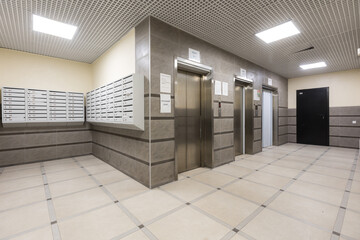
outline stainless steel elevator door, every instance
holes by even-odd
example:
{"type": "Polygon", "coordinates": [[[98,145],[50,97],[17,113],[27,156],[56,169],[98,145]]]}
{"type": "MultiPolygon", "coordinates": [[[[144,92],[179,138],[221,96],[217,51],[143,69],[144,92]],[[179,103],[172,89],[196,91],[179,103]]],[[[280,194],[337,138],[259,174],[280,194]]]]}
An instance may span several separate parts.
{"type": "Polygon", "coordinates": [[[243,89],[244,87],[239,85],[235,85],[234,106],[234,142],[235,156],[243,154],[243,148],[244,144],[243,139],[244,121],[243,110],[243,89]]]}
{"type": "Polygon", "coordinates": [[[177,77],[175,83],[175,156],[178,166],[178,172],[184,172],[195,168],[200,167],[201,151],[201,140],[200,136],[201,122],[201,77],[198,75],[178,70],[177,77]]]}

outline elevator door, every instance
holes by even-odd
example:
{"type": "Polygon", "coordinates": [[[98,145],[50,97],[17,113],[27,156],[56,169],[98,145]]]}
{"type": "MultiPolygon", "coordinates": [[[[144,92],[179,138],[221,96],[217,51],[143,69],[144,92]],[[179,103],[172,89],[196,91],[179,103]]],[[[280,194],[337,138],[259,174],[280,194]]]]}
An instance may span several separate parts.
{"type": "Polygon", "coordinates": [[[175,85],[175,145],[176,151],[175,155],[178,166],[178,172],[184,172],[195,168],[200,167],[201,151],[201,140],[200,136],[201,126],[201,76],[192,73],[181,71],[179,69],[175,85]]]}
{"type": "Polygon", "coordinates": [[[234,140],[235,156],[240,155],[244,153],[244,87],[236,84],[235,86],[234,107],[234,140]]]}
{"type": "Polygon", "coordinates": [[[264,90],[263,91],[262,112],[262,146],[264,147],[268,147],[273,145],[273,99],[272,92],[264,90]]]}

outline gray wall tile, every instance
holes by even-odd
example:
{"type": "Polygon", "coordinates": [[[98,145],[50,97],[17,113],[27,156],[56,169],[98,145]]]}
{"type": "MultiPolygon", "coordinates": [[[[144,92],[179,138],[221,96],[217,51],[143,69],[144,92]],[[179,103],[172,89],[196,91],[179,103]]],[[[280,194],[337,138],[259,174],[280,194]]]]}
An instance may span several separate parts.
{"type": "Polygon", "coordinates": [[[151,182],[152,188],[154,188],[173,181],[175,180],[175,162],[173,161],[169,162],[168,162],[152,166],[151,171],[151,182]]]}

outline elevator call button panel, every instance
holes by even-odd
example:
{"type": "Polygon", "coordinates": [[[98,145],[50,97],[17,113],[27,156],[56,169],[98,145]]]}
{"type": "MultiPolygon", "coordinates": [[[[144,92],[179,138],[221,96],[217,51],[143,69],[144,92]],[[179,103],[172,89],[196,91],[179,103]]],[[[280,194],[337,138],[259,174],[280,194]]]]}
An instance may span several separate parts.
{"type": "Polygon", "coordinates": [[[45,90],[19,88],[3,87],[2,90],[2,123],[4,127],[37,126],[62,125],[72,125],[83,124],[84,120],[84,97],[83,93],[66,92],[45,90]]]}
{"type": "Polygon", "coordinates": [[[87,121],[95,125],[100,125],[120,128],[124,128],[138,130],[144,130],[144,77],[139,74],[134,74],[107,84],[87,93],[86,97],[87,121]]]}

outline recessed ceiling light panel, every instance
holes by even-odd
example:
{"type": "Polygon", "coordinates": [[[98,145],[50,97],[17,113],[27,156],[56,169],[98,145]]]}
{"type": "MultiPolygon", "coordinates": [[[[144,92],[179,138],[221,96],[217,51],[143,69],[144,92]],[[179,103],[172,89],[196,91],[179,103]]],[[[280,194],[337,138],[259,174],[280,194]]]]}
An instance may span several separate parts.
{"type": "Polygon", "coordinates": [[[259,33],[255,34],[256,36],[262,40],[267,43],[269,43],[282,39],[295,35],[300,33],[300,32],[293,23],[294,22],[290,21],[285,23],[269,29],[259,33]]]}
{"type": "Polygon", "coordinates": [[[40,32],[67,39],[72,39],[77,29],[77,27],[75,26],[56,21],[47,18],[41,17],[37,15],[33,15],[33,30],[39,32],[40,32]]]}
{"type": "Polygon", "coordinates": [[[319,62],[315,63],[302,65],[300,65],[300,69],[301,68],[305,70],[316,68],[320,68],[325,67],[327,66],[325,62],[319,62]]]}

